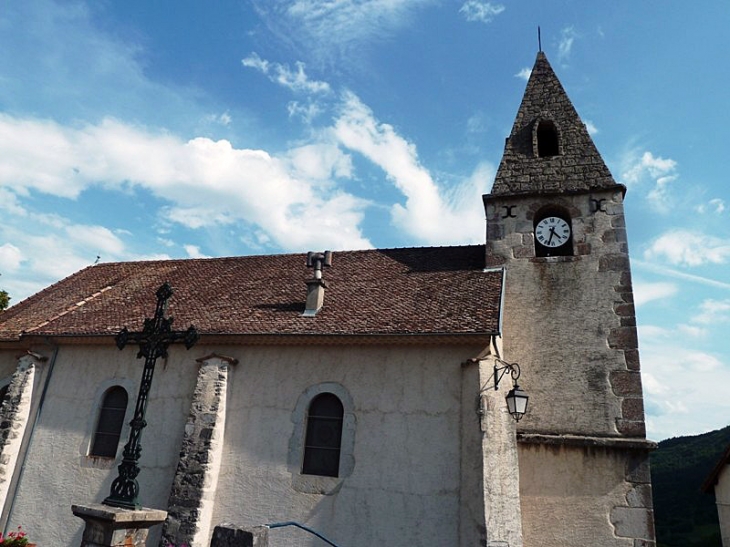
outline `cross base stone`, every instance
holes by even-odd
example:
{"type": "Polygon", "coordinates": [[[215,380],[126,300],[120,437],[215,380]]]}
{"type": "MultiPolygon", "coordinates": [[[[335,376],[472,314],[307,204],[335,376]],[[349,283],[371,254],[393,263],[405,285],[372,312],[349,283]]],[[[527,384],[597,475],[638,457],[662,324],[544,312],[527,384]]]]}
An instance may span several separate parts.
{"type": "Polygon", "coordinates": [[[144,547],[150,528],[164,522],[168,512],[162,510],[145,508],[134,510],[113,507],[100,504],[92,504],[90,505],[72,505],[72,511],[74,515],[84,520],[86,524],[83,533],[81,547],[144,547]]]}

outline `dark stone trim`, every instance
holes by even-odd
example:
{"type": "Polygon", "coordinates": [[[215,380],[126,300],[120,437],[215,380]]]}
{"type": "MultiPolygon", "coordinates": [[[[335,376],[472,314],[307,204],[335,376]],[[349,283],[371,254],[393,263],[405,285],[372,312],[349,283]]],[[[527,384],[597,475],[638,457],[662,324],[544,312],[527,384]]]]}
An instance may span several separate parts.
{"type": "Polygon", "coordinates": [[[634,450],[643,451],[653,451],[658,447],[657,443],[644,439],[629,439],[618,437],[600,437],[569,435],[562,435],[531,433],[525,433],[517,432],[517,440],[519,444],[538,444],[558,446],[577,447],[590,447],[609,448],[634,450]]]}

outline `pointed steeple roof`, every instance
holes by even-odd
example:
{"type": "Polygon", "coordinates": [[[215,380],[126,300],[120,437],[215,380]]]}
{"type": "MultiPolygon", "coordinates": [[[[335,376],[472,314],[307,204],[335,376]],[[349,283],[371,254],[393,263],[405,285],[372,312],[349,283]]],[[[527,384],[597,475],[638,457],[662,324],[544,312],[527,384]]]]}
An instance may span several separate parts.
{"type": "Polygon", "coordinates": [[[539,52],[529,80],[499,167],[491,194],[498,195],[536,193],[553,193],[576,192],[613,187],[617,185],[595,146],[584,124],[576,111],[543,52],[539,52]]]}

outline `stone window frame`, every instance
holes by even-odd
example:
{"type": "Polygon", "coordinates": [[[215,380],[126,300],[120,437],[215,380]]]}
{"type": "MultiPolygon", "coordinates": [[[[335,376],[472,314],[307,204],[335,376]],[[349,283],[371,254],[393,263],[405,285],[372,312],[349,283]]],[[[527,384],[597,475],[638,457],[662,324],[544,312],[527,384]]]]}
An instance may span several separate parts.
{"type": "Polygon", "coordinates": [[[537,158],[551,158],[563,155],[562,145],[563,141],[562,134],[558,125],[555,120],[548,116],[541,116],[536,119],[533,125],[532,133],[533,155],[537,158]],[[556,154],[540,155],[540,141],[539,136],[541,126],[545,127],[552,132],[554,132],[554,137],[556,141],[556,154]]]}
{"type": "Polygon", "coordinates": [[[325,495],[332,495],[338,492],[346,478],[352,474],[355,464],[354,451],[356,427],[356,418],[354,412],[354,402],[348,390],[340,384],[335,382],[323,382],[308,387],[299,397],[291,416],[293,431],[289,442],[288,461],[288,469],[292,476],[292,488],[298,492],[325,495]],[[302,467],[304,454],[304,443],[306,435],[307,413],[310,405],[314,398],[323,393],[330,393],[338,397],[343,407],[343,419],[341,443],[339,473],[337,477],[310,475],[302,473],[302,467]]]}
{"type": "Polygon", "coordinates": [[[84,439],[81,445],[80,463],[81,467],[87,467],[105,469],[111,469],[115,466],[119,452],[119,446],[115,457],[96,456],[91,454],[91,450],[105,394],[113,387],[123,387],[128,393],[128,402],[120,437],[120,445],[125,444],[131,428],[129,424],[133,416],[138,387],[136,382],[130,379],[122,378],[116,378],[106,380],[98,384],[88,417],[84,439]]]}

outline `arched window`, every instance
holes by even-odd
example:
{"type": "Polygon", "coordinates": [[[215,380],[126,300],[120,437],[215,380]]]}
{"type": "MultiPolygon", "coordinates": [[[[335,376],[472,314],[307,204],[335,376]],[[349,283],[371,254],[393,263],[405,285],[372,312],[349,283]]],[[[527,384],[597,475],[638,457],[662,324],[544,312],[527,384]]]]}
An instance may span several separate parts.
{"type": "Polygon", "coordinates": [[[338,477],[339,471],[344,409],[342,403],[338,397],[331,393],[321,393],[312,400],[308,410],[302,469],[303,474],[338,477]]]}
{"type": "Polygon", "coordinates": [[[548,120],[541,120],[538,124],[536,129],[537,151],[537,155],[540,157],[550,157],[560,155],[559,138],[558,131],[554,123],[548,120]]]}
{"type": "Polygon", "coordinates": [[[115,386],[107,390],[103,398],[92,445],[90,456],[105,457],[115,458],[123,425],[128,402],[128,396],[126,391],[123,387],[115,386]]]}

